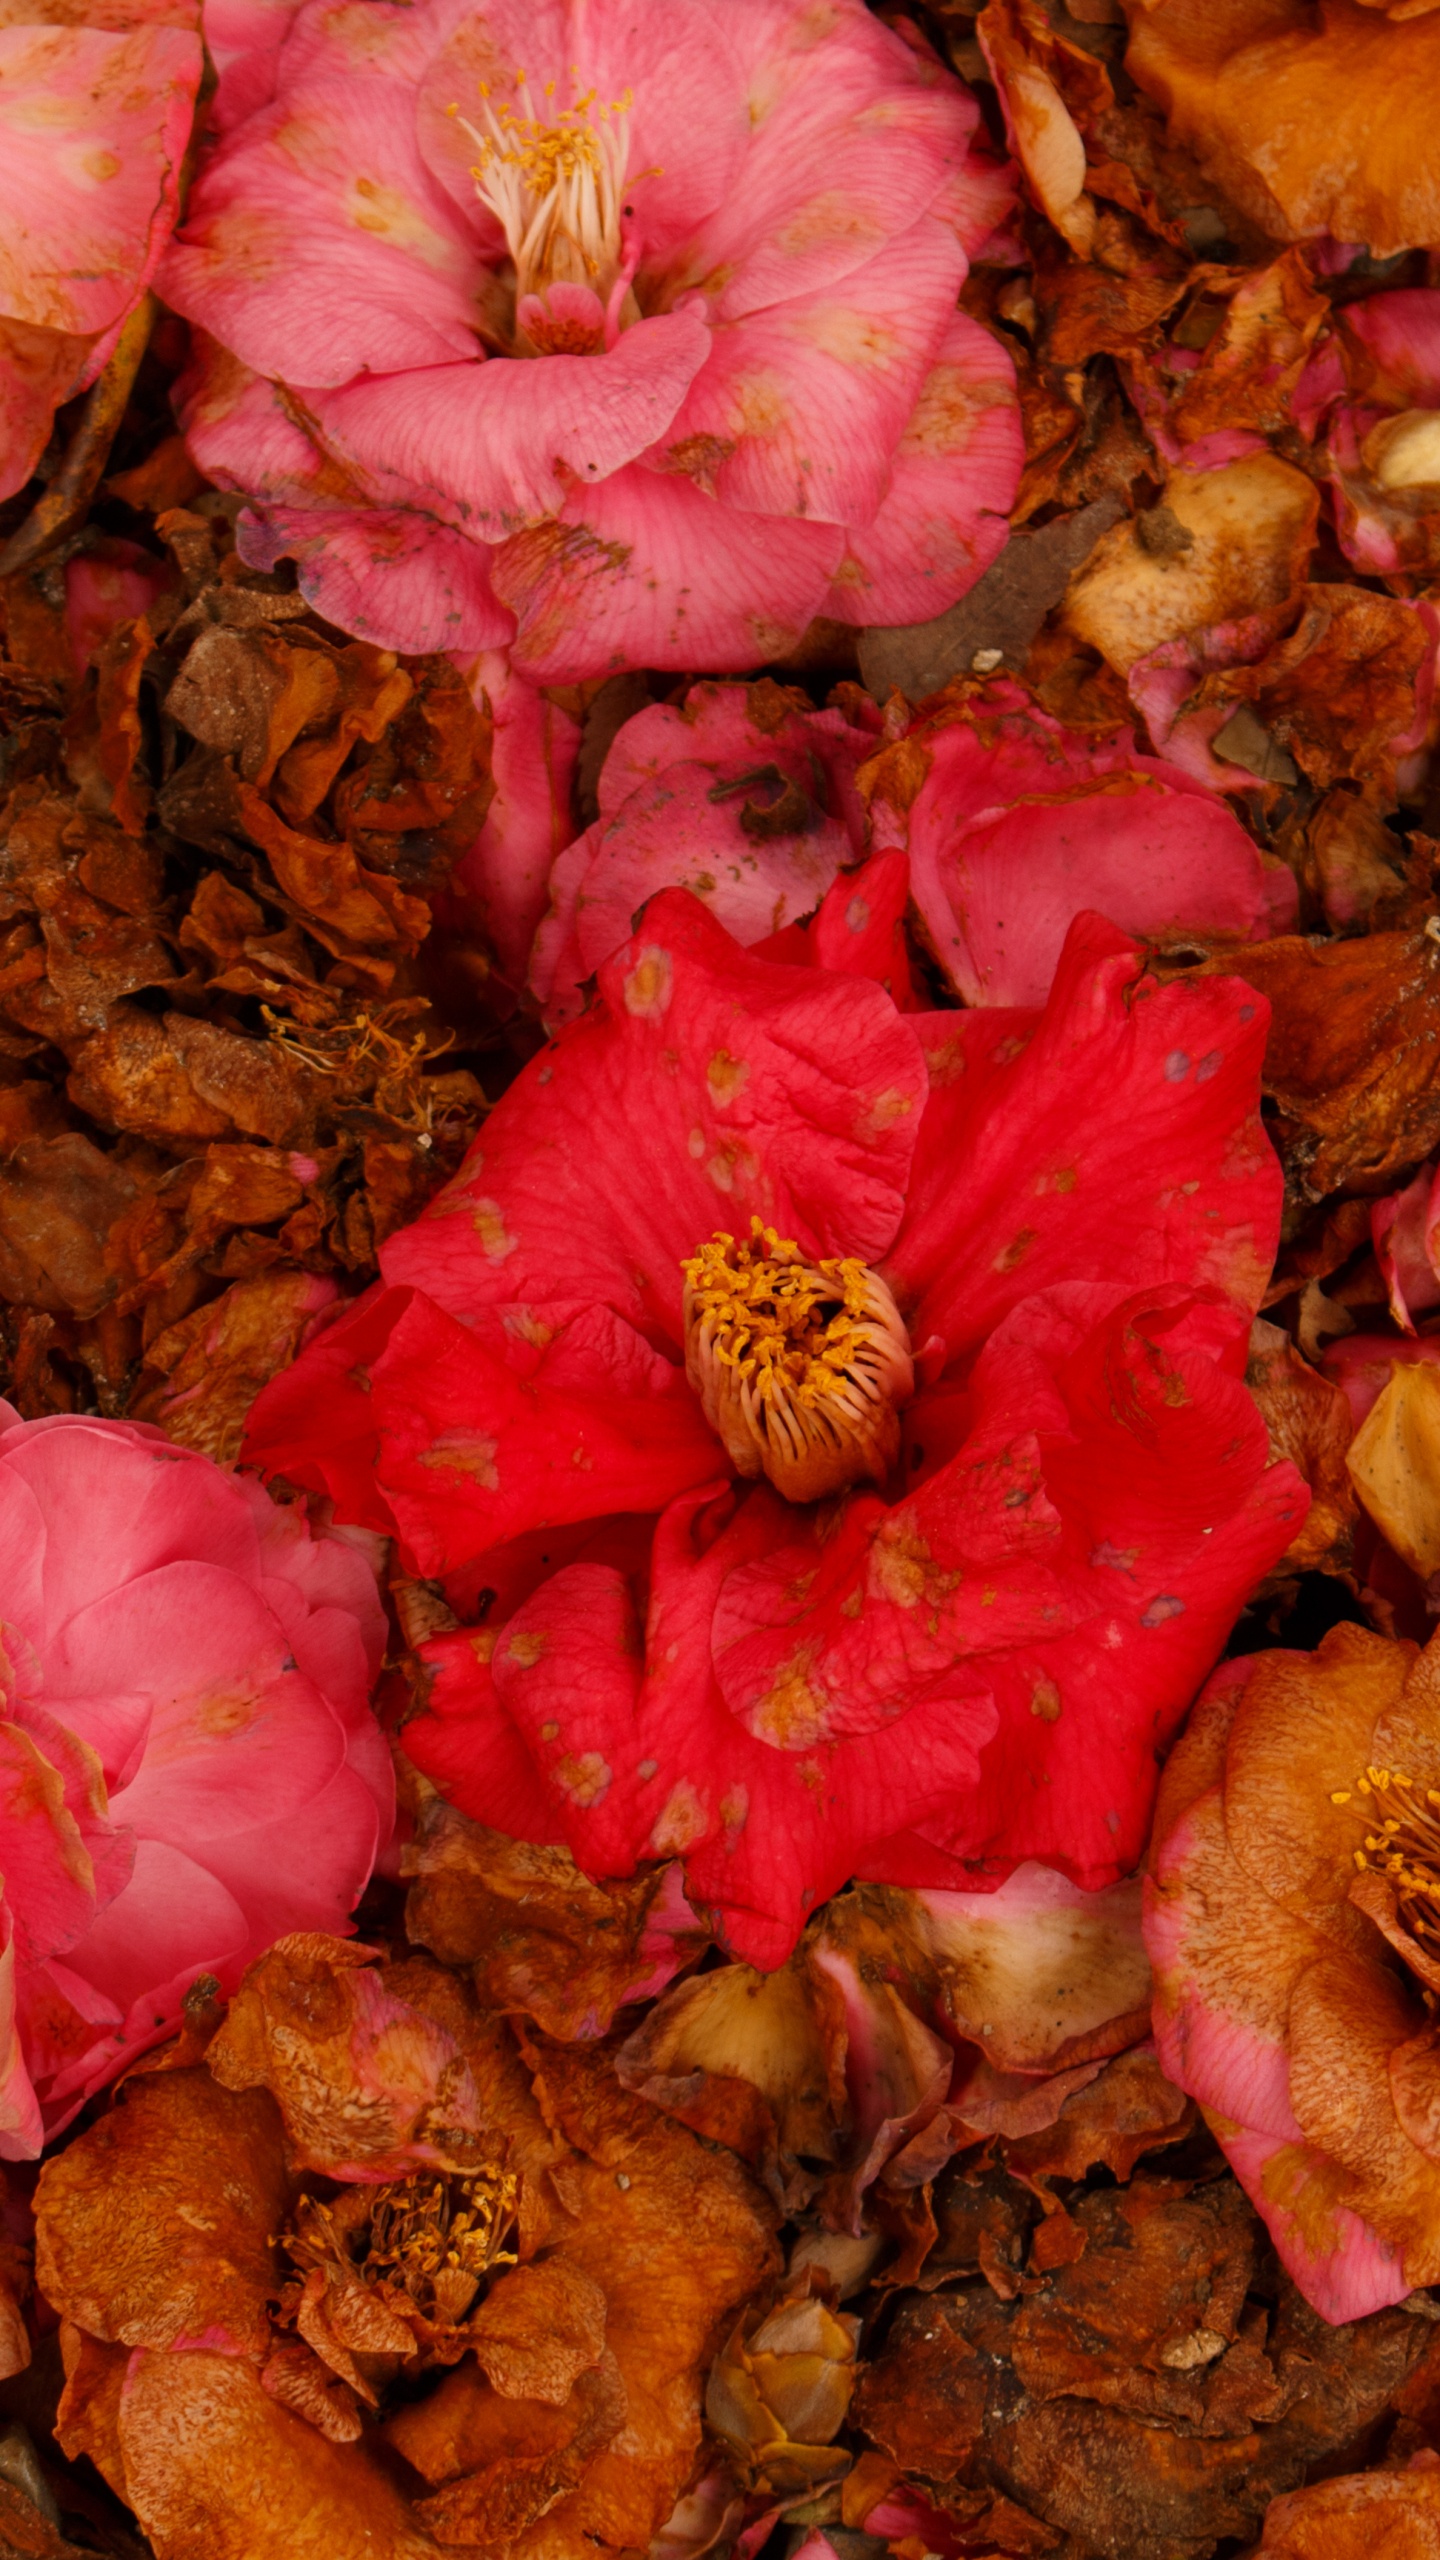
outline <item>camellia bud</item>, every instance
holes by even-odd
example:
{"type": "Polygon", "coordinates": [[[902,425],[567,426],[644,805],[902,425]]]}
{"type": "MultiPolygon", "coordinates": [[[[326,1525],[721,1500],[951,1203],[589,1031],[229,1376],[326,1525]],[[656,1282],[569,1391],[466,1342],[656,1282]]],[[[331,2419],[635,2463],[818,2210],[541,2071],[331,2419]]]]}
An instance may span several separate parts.
{"type": "Polygon", "coordinates": [[[706,2392],[706,2420],[740,2467],[747,2486],[783,2494],[819,2487],[844,2475],[852,2456],[833,2442],[847,2415],[856,2372],[857,2317],[834,2311],[808,2278],[805,2293],[782,2301],[753,2324],[742,2320],[714,2365],[706,2392]]]}

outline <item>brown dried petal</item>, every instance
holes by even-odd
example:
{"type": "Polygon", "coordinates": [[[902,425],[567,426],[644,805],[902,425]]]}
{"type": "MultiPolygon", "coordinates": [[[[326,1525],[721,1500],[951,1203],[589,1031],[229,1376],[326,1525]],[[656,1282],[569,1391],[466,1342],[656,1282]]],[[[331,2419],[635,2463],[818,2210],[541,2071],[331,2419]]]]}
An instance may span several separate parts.
{"type": "MultiPolygon", "coordinates": [[[[403,1872],[411,1880],[406,1909],[407,1934],[450,1966],[471,1966],[482,2004],[529,2015],[548,2034],[564,2039],[606,2032],[620,2003],[645,1976],[641,1950],[652,1909],[672,1871],[652,1868],[630,1883],[593,1884],[563,1848],[518,1842],[485,1829],[438,1800],[426,1807],[417,1841],[403,1852],[403,1872]]],[[[703,1924],[694,1922],[694,1949],[705,1943],[703,1924]]]]}
{"type": "Polygon", "coordinates": [[[363,2444],[333,2443],[267,2393],[252,2364],[207,2352],[141,2353],[131,2358],[117,2425],[124,2467],[124,2494],[164,2560],[433,2560],[433,2539],[416,2525],[399,2490],[363,2444]]]}
{"type": "Polygon", "coordinates": [[[43,2168],[37,2193],[37,2282],[55,2308],[101,2340],[162,2349],[204,2339],[240,2354],[263,2355],[271,2339],[266,2306],[278,2284],[279,2259],[272,2238],[283,2226],[291,2200],[277,2111],[262,2091],[232,2098],[198,2069],[132,2080],[117,2105],[43,2168]]]}
{"type": "Polygon", "coordinates": [[[606,2343],[607,2303],[601,2286],[562,2255],[519,2267],[496,2278],[466,2329],[479,2365],[495,2389],[506,2397],[564,2405],[578,2376],[599,2364],[606,2343]]]}

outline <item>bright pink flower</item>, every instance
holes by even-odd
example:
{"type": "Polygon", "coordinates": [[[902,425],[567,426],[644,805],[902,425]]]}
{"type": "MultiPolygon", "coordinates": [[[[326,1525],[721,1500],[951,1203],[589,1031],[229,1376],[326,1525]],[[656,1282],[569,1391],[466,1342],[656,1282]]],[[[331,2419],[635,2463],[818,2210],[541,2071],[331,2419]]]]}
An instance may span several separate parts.
{"type": "Polygon", "coordinates": [[[179,167],[188,141],[202,64],[195,0],[95,0],[80,13],[60,0],[22,0],[0,27],[0,499],[28,481],[49,437],[54,410],[94,381],[158,264],[176,217],[179,167]]]}
{"type": "MultiPolygon", "coordinates": [[[[1003,174],[971,152],[976,106],[930,54],[888,30],[857,0],[745,0],[641,0],[609,13],[571,0],[436,0],[346,10],[307,0],[275,53],[284,4],[255,16],[254,112],[230,126],[202,173],[163,280],[167,297],[208,335],[186,395],[186,427],[202,467],[252,500],[241,539],[252,562],[293,554],[310,600],[342,626],[406,650],[503,648],[538,682],[578,679],[622,666],[746,668],[783,652],[818,613],[858,623],[921,620],[957,599],[1000,550],[1022,455],[1010,360],[997,340],[956,308],[968,261],[1009,202],[1003,174]]],[[[241,39],[249,11],[232,6],[226,28],[241,39]]],[[[239,58],[226,70],[231,102],[243,85],[239,58]]]]}
{"type": "Polygon", "coordinates": [[[909,849],[912,892],[932,949],[956,990],[970,1006],[1043,1004],[1071,921],[1083,909],[1097,910],[1126,931],[1146,938],[1185,930],[1257,940],[1293,927],[1298,893],[1288,866],[1267,861],[1221,799],[1173,765],[1136,752],[1128,733],[1100,743],[1067,731],[1012,681],[1001,680],[922,719],[874,769],[871,811],[875,844],[900,843],[909,849]]]}
{"type": "Polygon", "coordinates": [[[366,1701],[383,1649],[384,1623],[369,1563],[343,1538],[313,1539],[302,1516],[145,1426],[64,1416],[26,1423],[0,1404],[0,1672],[4,1693],[0,1740],[0,1932],[0,2156],[29,2156],[113,2076],[177,2025],[185,1991],[207,1971],[227,1990],[276,1935],[292,1929],[341,1930],[392,1825],[393,1793],[387,1752],[366,1701]]]}
{"type": "MultiPolygon", "coordinates": [[[[407,1744],[459,1804],[501,1831],[568,1843],[592,1873],[626,1873],[642,1857],[685,1854],[692,1900],[719,1908],[731,1946],[762,1963],[783,1956],[809,1908],[853,1873],[902,1884],[983,1885],[1025,1857],[1056,1860],[1084,1884],[1109,1882],[1142,1848],[1156,1760],[1250,1586],[1296,1532],[1305,1494],[1289,1466],[1268,1467],[1264,1429],[1240,1382],[1247,1329],[1275,1244],[1281,1180],[1256,1111],[1266,1006],[1237,980],[1158,985],[1140,975],[1135,947],[1094,916],[1075,925],[1046,1011],[902,1015],[879,984],[747,955],[687,894],[666,891],[599,975],[599,1003],[534,1059],[488,1120],[481,1144],[419,1222],[383,1247],[384,1282],[259,1399],[250,1444],[258,1461],[333,1494],[340,1515],[395,1534],[411,1571],[441,1579],[472,1625],[428,1645],[432,1711],[407,1744]],[[847,1408],[802,1357],[795,1399],[782,1384],[764,1459],[753,1421],[718,1438],[684,1367],[686,1264],[720,1228],[745,1239],[754,1218],[797,1246],[799,1268],[762,1236],[753,1285],[837,1301],[821,1263],[851,1256],[858,1303],[881,1308],[847,1408]],[[883,1489],[793,1501],[747,1471],[818,1489],[887,1473],[883,1489]],[[839,1472],[808,1471],[833,1428],[839,1472]],[[780,1460],[792,1430],[802,1447],[795,1477],[780,1460]]],[[[709,1331],[691,1315],[691,1365],[713,1411],[740,1352],[718,1299],[709,1331]]],[[[842,1359],[836,1312],[815,1355],[842,1359]]]]}
{"type": "Polygon", "coordinates": [[[550,908],[538,930],[529,981],[553,1028],[581,1010],[583,981],[627,938],[635,915],[661,887],[690,889],[745,948],[812,914],[841,871],[859,863],[865,850],[865,813],[853,780],[858,764],[876,748],[880,717],[866,697],[858,697],[853,718],[838,708],[817,711],[770,683],[751,688],[707,682],[692,687],[682,707],[651,706],[622,725],[609,752],[598,783],[599,819],[560,854],[550,877],[550,908]]]}

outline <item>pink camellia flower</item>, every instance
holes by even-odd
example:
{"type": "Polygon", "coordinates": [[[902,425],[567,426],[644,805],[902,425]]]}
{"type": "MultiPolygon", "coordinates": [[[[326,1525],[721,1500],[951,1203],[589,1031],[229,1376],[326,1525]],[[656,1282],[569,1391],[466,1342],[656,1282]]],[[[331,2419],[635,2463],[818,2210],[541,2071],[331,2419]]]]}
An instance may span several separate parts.
{"type": "Polygon", "coordinates": [[[441,1582],[466,1625],[429,1643],[430,1715],[407,1727],[407,1749],[466,1812],[511,1835],[566,1843],[593,1875],[676,1854],[735,1951],[765,1965],[783,1958],[810,1908],[852,1874],[908,1885],[984,1886],[1027,1857],[1058,1862],[1082,1885],[1109,1882],[1139,1855],[1161,1751],[1252,1584],[1294,1537],[1306,1495],[1289,1465],[1268,1465],[1264,1428],[1241,1383],[1247,1332],[1276,1244],[1281,1177],[1257,1116],[1266,1006],[1238,980],[1155,984],[1131,943],[1095,916],[1076,923],[1046,1009],[903,1015],[878,982],[747,954],[686,892],[664,891],[599,975],[599,1001],[526,1067],[452,1184],[381,1252],[384,1280],[258,1399],[249,1447],[258,1462],[333,1495],[338,1515],[395,1535],[409,1570],[441,1582]]]}
{"type": "Polygon", "coordinates": [[[871,767],[867,782],[874,844],[907,847],[914,900],[932,949],[955,989],[969,1005],[1038,1005],[1045,1000],[1070,922],[1084,908],[1099,910],[1128,933],[1150,937],[1186,931],[1255,940],[1292,929],[1298,908],[1295,880],[1287,865],[1267,860],[1221,799],[1176,766],[1137,752],[1128,732],[1100,742],[1067,731],[1010,678],[979,687],[963,682],[871,767]]]}
{"type": "Polygon", "coordinates": [[[312,1537],[302,1516],[145,1426],[65,1416],[26,1422],[0,1404],[0,1676],[4,1697],[0,1737],[0,1933],[0,2157],[29,2157],[114,2075],[177,2026],[185,1992],[205,1972],[232,1990],[246,1965],[287,1929],[342,1930],[394,1819],[391,1769],[367,1696],[383,1651],[384,1623],[371,1568],[352,1542],[312,1537]]]}
{"type": "Polygon", "coordinates": [[[971,150],[976,105],[922,45],[907,43],[854,0],[638,0],[608,11],[574,0],[432,0],[343,7],[307,0],[276,49],[284,8],[226,8],[228,35],[263,54],[250,80],[240,54],[227,65],[228,101],[255,96],[206,162],[163,276],[165,297],[207,334],[183,400],[193,454],[212,477],[250,499],[240,541],[252,564],[294,555],[305,594],[340,626],[406,651],[503,649],[534,682],[571,681],[627,666],[745,669],[785,652],[817,614],[859,624],[925,619],[958,598],[1000,550],[1022,455],[1011,364],[999,342],[955,307],[968,260],[1008,208],[1008,179],[971,150]]]}
{"type": "Polygon", "coordinates": [[[79,9],[58,0],[19,0],[0,25],[0,499],[28,481],[49,437],[54,410],[96,380],[156,269],[176,217],[180,166],[189,136],[203,59],[194,0],[89,0],[79,9]]]}
{"type": "Polygon", "coordinates": [[[865,849],[865,812],[854,782],[857,766],[878,744],[879,713],[854,686],[847,709],[814,710],[803,697],[766,680],[750,687],[702,682],[679,707],[653,705],[623,724],[598,779],[599,818],[560,855],[550,877],[550,906],[536,939],[528,978],[553,1027],[580,1010],[582,982],[629,936],[632,918],[660,887],[683,887],[702,900],[742,945],[750,947],[814,912],[840,871],[860,863],[865,849]]]}

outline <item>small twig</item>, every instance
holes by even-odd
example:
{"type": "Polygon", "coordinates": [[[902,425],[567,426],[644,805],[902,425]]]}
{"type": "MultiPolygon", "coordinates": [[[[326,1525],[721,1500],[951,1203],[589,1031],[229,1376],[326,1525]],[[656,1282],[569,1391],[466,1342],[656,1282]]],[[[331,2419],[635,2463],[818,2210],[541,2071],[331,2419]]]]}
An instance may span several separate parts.
{"type": "Polygon", "coordinates": [[[102,476],[159,308],[155,295],[147,290],[123,326],[111,356],[89,392],[80,418],[56,477],[0,552],[0,579],[34,566],[83,524],[102,476]]]}

